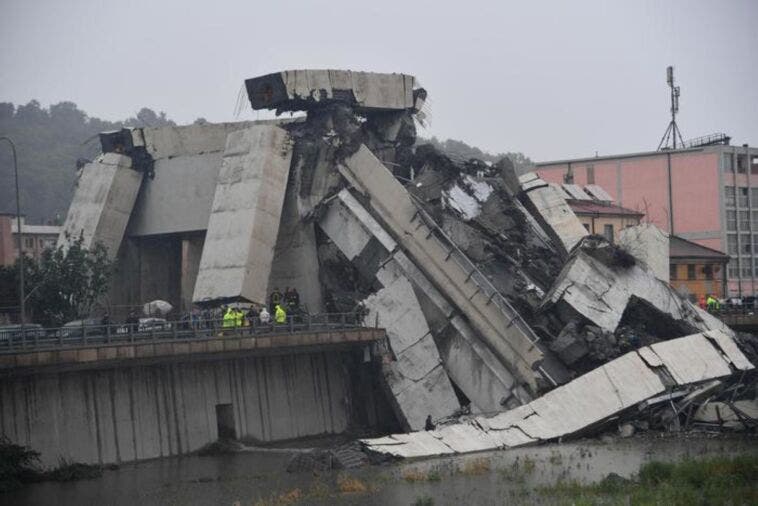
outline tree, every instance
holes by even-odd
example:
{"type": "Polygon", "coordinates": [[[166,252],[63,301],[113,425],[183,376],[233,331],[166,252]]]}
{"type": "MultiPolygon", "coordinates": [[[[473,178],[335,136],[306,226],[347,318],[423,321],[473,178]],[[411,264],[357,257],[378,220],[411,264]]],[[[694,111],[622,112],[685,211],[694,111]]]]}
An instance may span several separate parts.
{"type": "MultiPolygon", "coordinates": [[[[35,322],[48,326],[60,326],[65,322],[89,316],[95,306],[108,290],[114,264],[108,258],[106,248],[99,243],[89,250],[83,247],[83,238],[79,237],[65,251],[63,247],[45,250],[38,262],[28,257],[25,258],[25,273],[28,310],[35,322]]],[[[0,268],[0,296],[5,304],[13,301],[13,306],[18,299],[18,263],[13,267],[0,268]]]]}
{"type": "Polygon", "coordinates": [[[469,145],[462,141],[453,139],[439,140],[436,136],[430,139],[418,138],[417,144],[423,144],[427,143],[432,145],[440,151],[453,158],[457,158],[463,160],[474,158],[493,163],[496,162],[504,157],[508,157],[514,165],[517,174],[521,174],[533,170],[534,164],[532,160],[521,152],[507,152],[492,154],[482,150],[477,147],[469,145]]]}
{"type": "MultiPolygon", "coordinates": [[[[157,113],[147,108],[142,108],[137,116],[144,119],[132,118],[126,121],[108,121],[89,116],[72,102],[66,101],[43,108],[38,101],[33,100],[26,104],[15,106],[11,103],[0,101],[0,136],[6,135],[12,138],[17,145],[20,190],[22,209],[29,223],[45,222],[57,215],[65,216],[75,189],[77,160],[82,159],[92,160],[100,153],[100,146],[97,140],[97,134],[103,131],[116,130],[126,126],[142,127],[170,125],[174,123],[163,112],[157,113]]],[[[5,146],[0,146],[0,182],[13,181],[13,168],[10,150],[5,146]]],[[[10,212],[15,205],[14,184],[0,184],[0,212],[10,212]]]]}

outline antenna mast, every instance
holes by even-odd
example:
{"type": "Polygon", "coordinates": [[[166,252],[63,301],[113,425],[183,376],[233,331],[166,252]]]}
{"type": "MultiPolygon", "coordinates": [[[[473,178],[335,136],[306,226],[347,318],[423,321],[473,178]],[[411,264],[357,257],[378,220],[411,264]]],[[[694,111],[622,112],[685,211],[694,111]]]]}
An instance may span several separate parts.
{"type": "Polygon", "coordinates": [[[678,138],[680,147],[685,147],[681,133],[676,122],[676,115],[679,110],[679,104],[680,88],[674,84],[673,66],[667,66],[667,82],[671,91],[671,120],[661,140],[657,149],[658,151],[672,149],[677,149],[677,140],[678,138]],[[668,146],[670,141],[673,146],[668,146]]]}

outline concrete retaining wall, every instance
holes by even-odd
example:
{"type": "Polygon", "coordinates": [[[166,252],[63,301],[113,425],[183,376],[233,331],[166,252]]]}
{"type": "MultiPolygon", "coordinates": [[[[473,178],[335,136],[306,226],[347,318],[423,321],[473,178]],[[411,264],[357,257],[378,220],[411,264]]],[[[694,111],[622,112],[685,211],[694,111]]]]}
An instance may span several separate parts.
{"type": "Polygon", "coordinates": [[[257,357],[111,369],[42,374],[4,380],[0,386],[0,429],[10,440],[41,452],[43,465],[54,466],[60,457],[86,463],[115,463],[188,453],[216,440],[218,435],[216,405],[232,404],[236,436],[268,442],[324,433],[339,433],[346,429],[348,421],[348,388],[339,355],[332,352],[297,355],[257,357]]]}

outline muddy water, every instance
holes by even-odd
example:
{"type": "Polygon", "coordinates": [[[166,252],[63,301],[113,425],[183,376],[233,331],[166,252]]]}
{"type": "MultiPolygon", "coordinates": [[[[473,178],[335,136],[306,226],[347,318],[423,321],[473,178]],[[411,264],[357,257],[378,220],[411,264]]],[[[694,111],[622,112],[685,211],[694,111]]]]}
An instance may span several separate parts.
{"type": "Polygon", "coordinates": [[[637,438],[577,442],[394,464],[341,472],[289,474],[283,471],[291,455],[286,453],[251,452],[209,457],[193,456],[158,460],[123,466],[117,470],[107,471],[98,479],[67,483],[44,483],[32,485],[12,494],[0,495],[0,504],[138,505],[143,506],[173,504],[189,505],[322,504],[378,504],[401,505],[423,504],[446,505],[530,504],[549,501],[534,490],[540,486],[553,484],[560,480],[574,480],[585,483],[598,481],[611,472],[630,478],[644,462],[652,460],[675,461],[690,457],[758,453],[758,442],[755,438],[729,437],[710,438],[700,436],[681,438],[637,438]]]}

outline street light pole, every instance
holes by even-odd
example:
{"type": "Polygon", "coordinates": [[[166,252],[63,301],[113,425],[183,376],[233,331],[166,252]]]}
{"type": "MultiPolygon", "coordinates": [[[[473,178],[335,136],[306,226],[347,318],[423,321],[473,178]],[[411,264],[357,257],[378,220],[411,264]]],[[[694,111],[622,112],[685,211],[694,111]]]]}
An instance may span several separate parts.
{"type": "Polygon", "coordinates": [[[23,238],[21,214],[18,172],[16,150],[15,145],[9,137],[1,136],[0,141],[5,140],[10,144],[13,156],[15,183],[16,209],[17,219],[17,231],[19,258],[19,275],[20,307],[20,313],[21,331],[23,336],[25,321],[24,266],[23,238]]]}

